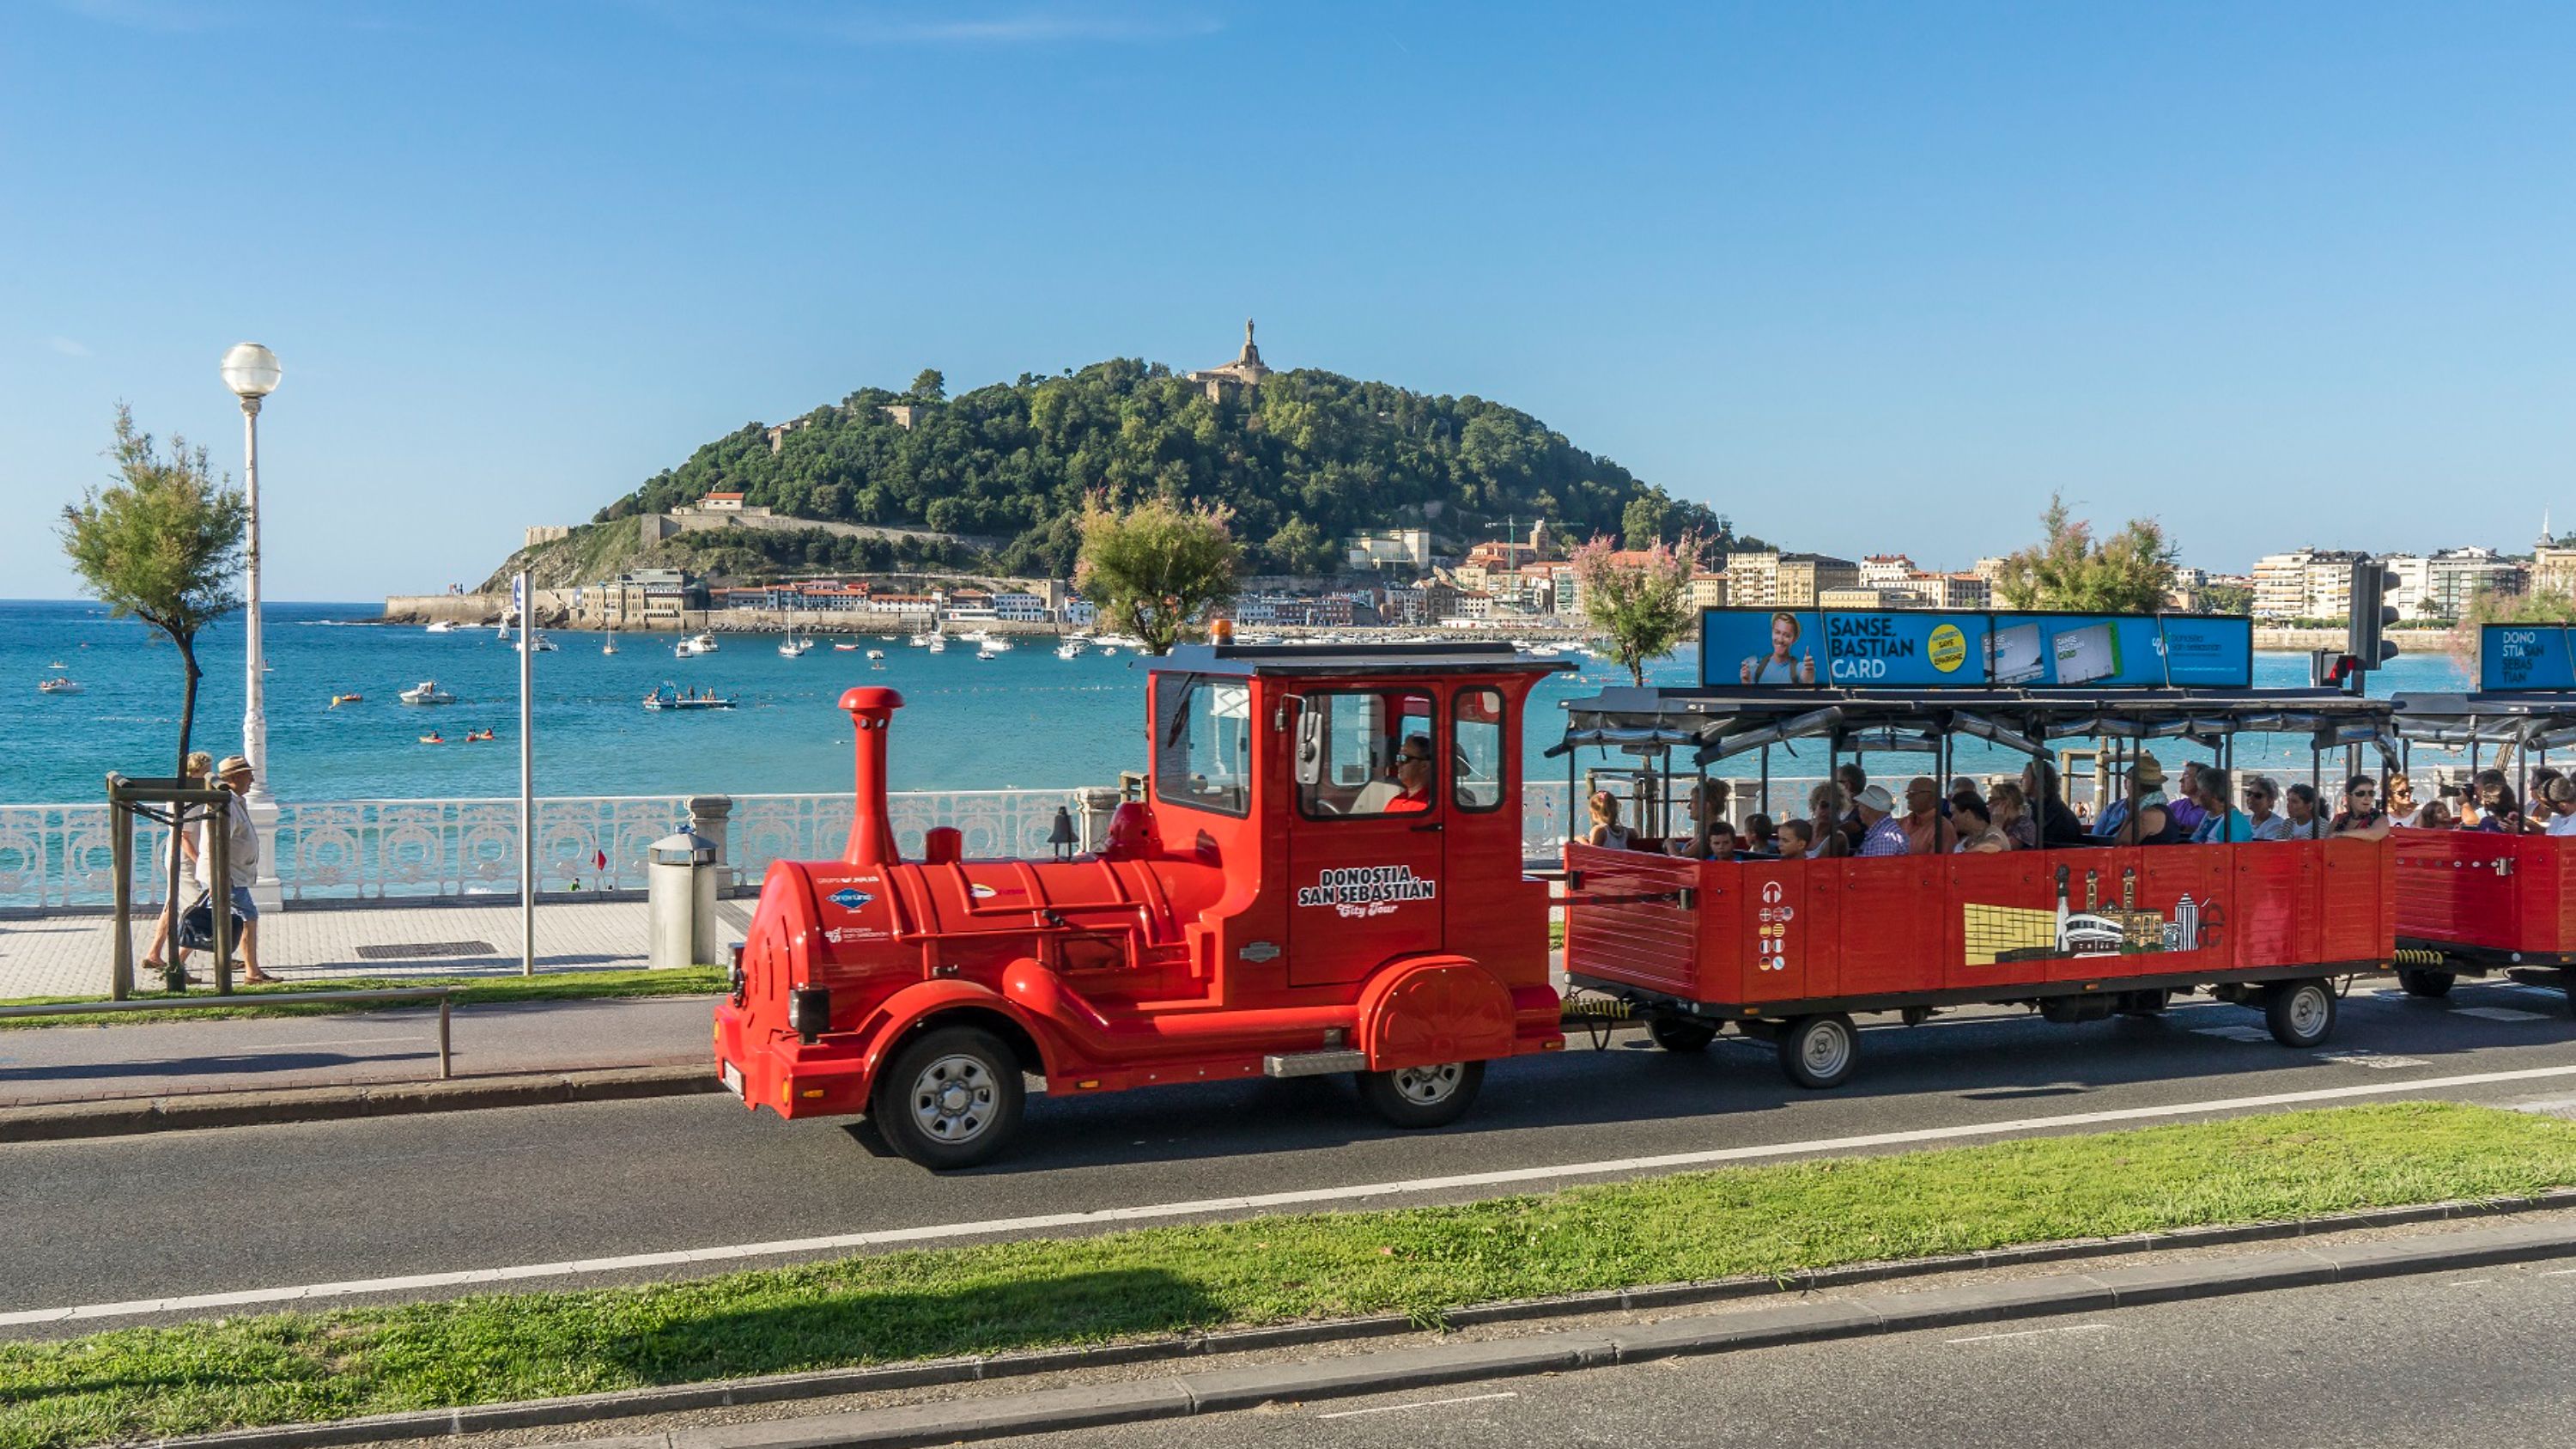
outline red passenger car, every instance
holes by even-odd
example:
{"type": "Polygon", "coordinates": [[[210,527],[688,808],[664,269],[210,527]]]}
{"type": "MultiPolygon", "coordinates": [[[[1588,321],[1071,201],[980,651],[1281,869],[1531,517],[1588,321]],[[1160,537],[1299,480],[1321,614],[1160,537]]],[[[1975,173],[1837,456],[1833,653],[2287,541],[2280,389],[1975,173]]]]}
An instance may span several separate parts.
{"type": "MultiPolygon", "coordinates": [[[[1898,1012],[1909,1025],[1946,1006],[2023,1004],[2060,1023],[2162,1011],[2171,994],[2197,989],[2264,1010],[2272,1034],[2287,1046],[2314,1047],[2333,1029],[2336,978],[2386,969],[2393,949],[2392,851],[2385,841],[2331,840],[2053,849],[1879,858],[1696,861],[1577,843],[1566,847],[1568,983],[1622,999],[1648,1015],[1655,1041],[1671,1050],[1699,1051],[1724,1027],[1776,1042],[1786,1075],[1809,1088],[1839,1084],[1856,1062],[1855,1013],[1898,1012]]],[[[2238,732],[2305,733],[2321,748],[2378,737],[2388,704],[2324,691],[2158,690],[2084,696],[2012,692],[1731,694],[1681,690],[1617,689],[1572,704],[1567,747],[1617,746],[1658,759],[1686,749],[1698,763],[1806,740],[1828,774],[1854,749],[1923,751],[1944,776],[1952,737],[1973,736],[2043,759],[2052,740],[2190,738],[2227,755],[2238,732]]]]}
{"type": "Polygon", "coordinates": [[[1398,1126],[1441,1126],[1471,1105],[1487,1060],[1563,1046],[1547,958],[1547,885],[1521,873],[1521,716],[1532,685],[1562,662],[1522,657],[1505,646],[1348,647],[1187,647],[1154,664],[1147,697],[1150,755],[1146,798],[1120,805],[1098,852],[1043,861],[961,859],[956,831],[931,830],[917,859],[900,858],[885,809],[887,738],[901,697],[887,688],[853,688],[840,701],[856,728],[857,819],[841,860],[773,864],[714,1028],[721,1072],[746,1103],[792,1117],[868,1114],[897,1151],[933,1168],[971,1165],[996,1153],[1021,1124],[1024,1076],[1041,1076],[1051,1096],[1261,1076],[1356,1073],[1363,1097],[1398,1126]]]}
{"type": "MultiPolygon", "coordinates": [[[[2494,972],[2549,973],[2571,989],[2571,1007],[2576,1002],[2576,894],[2576,839],[2500,831],[2402,829],[2396,832],[2397,936],[2401,981],[2411,994],[2446,995],[2458,975],[2494,972]]],[[[2560,693],[2456,695],[2404,694],[2393,699],[2397,728],[2408,746],[2465,747],[2473,775],[2482,757],[2515,766],[2509,773],[2528,814],[2539,808],[2529,801],[2529,774],[2553,749],[2576,744],[2576,696],[2560,693]]]]}

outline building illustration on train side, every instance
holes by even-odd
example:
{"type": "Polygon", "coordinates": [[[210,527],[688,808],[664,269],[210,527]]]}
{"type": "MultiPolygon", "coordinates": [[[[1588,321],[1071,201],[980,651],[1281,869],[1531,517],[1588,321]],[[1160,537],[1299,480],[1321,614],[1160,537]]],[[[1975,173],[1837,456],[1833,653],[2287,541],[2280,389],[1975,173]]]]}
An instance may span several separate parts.
{"type": "Polygon", "coordinates": [[[2177,898],[2170,917],[2137,906],[2138,870],[2133,866],[2121,870],[2121,904],[2109,906],[2099,900],[2100,872],[2086,870],[2084,909],[2074,910],[2070,900],[2070,867],[2061,865],[2055,871],[2056,903],[2054,911],[1979,903],[1964,903],[1964,961],[1971,966],[2028,960],[2195,950],[2218,943],[2224,915],[2216,900],[2197,900],[2187,892],[2177,898]]]}

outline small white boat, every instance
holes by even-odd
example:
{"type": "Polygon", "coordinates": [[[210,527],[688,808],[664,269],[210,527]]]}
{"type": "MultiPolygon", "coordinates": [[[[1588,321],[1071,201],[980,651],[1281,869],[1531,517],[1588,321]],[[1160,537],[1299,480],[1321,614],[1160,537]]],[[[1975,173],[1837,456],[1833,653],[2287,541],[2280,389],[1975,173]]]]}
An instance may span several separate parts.
{"type": "Polygon", "coordinates": [[[425,632],[433,634],[444,634],[454,632],[457,627],[454,621],[446,620],[439,620],[428,624],[425,628],[425,632]]]}
{"type": "Polygon", "coordinates": [[[696,636],[679,641],[674,648],[675,657],[686,658],[717,652],[719,646],[712,633],[702,633],[696,636]]]}
{"type": "Polygon", "coordinates": [[[730,710],[736,708],[736,701],[729,697],[717,697],[712,691],[692,694],[667,685],[643,697],[642,707],[649,711],[684,710],[730,710]]]}
{"type": "Polygon", "coordinates": [[[908,635],[906,642],[911,647],[927,647],[931,642],[932,636],[927,633],[908,635]]]}
{"type": "Polygon", "coordinates": [[[933,634],[927,641],[926,646],[929,652],[936,654],[946,652],[947,642],[944,636],[933,634]]]}
{"type": "Polygon", "coordinates": [[[790,637],[781,641],[777,646],[777,651],[783,658],[799,658],[814,648],[814,641],[810,638],[790,637]]]}
{"type": "Polygon", "coordinates": [[[1061,660],[1071,660],[1081,657],[1084,647],[1076,640],[1068,639],[1059,644],[1054,654],[1061,660]]]}
{"type": "Polygon", "coordinates": [[[541,631],[537,631],[530,637],[529,648],[535,652],[558,652],[559,646],[541,631]]]}
{"type": "Polygon", "coordinates": [[[400,701],[409,705],[446,705],[455,703],[455,695],[443,690],[435,680],[425,680],[399,694],[400,701]]]}
{"type": "MultiPolygon", "coordinates": [[[[861,646],[852,642],[836,641],[833,646],[834,652],[857,652],[861,646]]],[[[877,651],[869,651],[873,657],[882,657],[877,651]]]]}
{"type": "Polygon", "coordinates": [[[887,657],[885,651],[878,649],[867,649],[864,657],[873,662],[882,661],[887,657]]]}
{"type": "Polygon", "coordinates": [[[988,639],[979,644],[976,656],[979,660],[987,661],[997,658],[1002,651],[994,641],[988,639]]]}
{"type": "Polygon", "coordinates": [[[983,633],[977,640],[980,651],[989,651],[993,653],[1007,652],[1014,647],[1007,637],[983,633]]]}
{"type": "Polygon", "coordinates": [[[604,655],[613,655],[618,652],[612,636],[603,640],[600,651],[604,655]]]}
{"type": "Polygon", "coordinates": [[[37,687],[38,693],[49,694],[78,694],[84,692],[84,686],[67,676],[59,676],[41,680],[37,687]]]}

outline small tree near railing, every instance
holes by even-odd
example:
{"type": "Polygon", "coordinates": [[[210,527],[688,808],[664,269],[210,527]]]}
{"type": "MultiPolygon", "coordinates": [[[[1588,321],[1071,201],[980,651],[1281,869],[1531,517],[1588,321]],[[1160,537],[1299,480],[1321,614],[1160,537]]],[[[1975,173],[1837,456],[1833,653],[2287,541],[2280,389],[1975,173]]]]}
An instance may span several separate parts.
{"type": "Polygon", "coordinates": [[[1676,544],[1655,543],[1648,548],[1622,551],[1607,537],[1597,536],[1571,555],[1583,611],[1589,624],[1608,640],[1611,654],[1642,687],[1645,663],[1666,653],[1689,636],[1695,616],[1690,600],[1690,580],[1703,544],[1697,534],[1686,532],[1676,544]]]}

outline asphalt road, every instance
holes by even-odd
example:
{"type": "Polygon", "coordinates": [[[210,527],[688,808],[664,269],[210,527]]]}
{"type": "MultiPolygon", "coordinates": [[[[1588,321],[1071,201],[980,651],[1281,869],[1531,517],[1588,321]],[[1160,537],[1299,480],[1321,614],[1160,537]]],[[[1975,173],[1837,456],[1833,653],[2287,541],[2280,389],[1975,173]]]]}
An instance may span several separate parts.
{"type": "MultiPolygon", "coordinates": [[[[2021,1014],[1865,1029],[1859,1074],[1833,1093],[1803,1093],[1782,1081],[1768,1047],[1725,1041],[1703,1058],[1658,1053],[1631,1033],[1605,1054],[1581,1050],[1497,1066],[1469,1120],[1443,1133],[1405,1135],[1379,1125],[1340,1079],[1239,1083],[1032,1103],[1024,1143],[1004,1161],[973,1173],[935,1177],[872,1148],[868,1132],[836,1122],[788,1123],[712,1096],[0,1146],[0,1313],[599,1258],[1304,1189],[1327,1209],[1351,1186],[1773,1144],[1826,1144],[1850,1136],[2168,1106],[2273,1093],[2341,1090],[2476,1073],[2576,1067],[2576,1025],[2558,992],[2464,983],[2448,1003],[2355,992],[2326,1056],[2285,1050],[2263,1036],[2256,1013],[2213,1003],[2185,1004],[2163,1019],[2058,1027],[2021,1014]]],[[[2576,1102],[2576,1070],[2565,1076],[2433,1090],[2485,1102],[2576,1102]]],[[[525,1280],[536,1288],[725,1270],[794,1256],[762,1256],[525,1280]]],[[[1350,1200],[1368,1206],[1486,1196],[1620,1174],[1444,1187],[1350,1200]]],[[[466,1288],[428,1283],[383,1296],[434,1296],[466,1288]]],[[[2031,1130],[2099,1130],[2076,1121],[2031,1130]]]]}
{"type": "Polygon", "coordinates": [[[1004,1441],[1034,1449],[1219,1449],[1286,1444],[1315,1449],[1568,1445],[1734,1445],[1951,1449],[1957,1445],[2165,1449],[2185,1445],[2296,1449],[2562,1445],[2576,1439],[2576,1375],[2569,1375],[2563,1327],[2576,1312],[2576,1272],[2547,1264],[2316,1287],[2047,1319],[1950,1328],[1488,1382],[1004,1441]]]}

